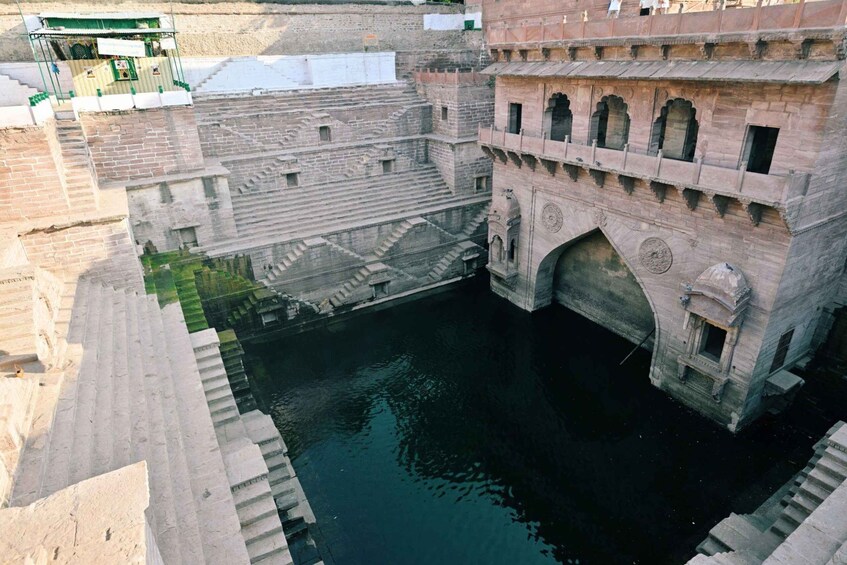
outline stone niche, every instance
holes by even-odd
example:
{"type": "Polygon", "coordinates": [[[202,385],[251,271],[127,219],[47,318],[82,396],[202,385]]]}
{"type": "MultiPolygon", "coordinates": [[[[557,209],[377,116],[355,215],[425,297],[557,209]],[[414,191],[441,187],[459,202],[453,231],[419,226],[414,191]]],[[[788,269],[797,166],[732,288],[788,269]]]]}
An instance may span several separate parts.
{"type": "Polygon", "coordinates": [[[680,300],[687,313],[686,326],[689,331],[686,352],[678,357],[679,364],[678,375],[681,382],[689,381],[694,388],[704,388],[703,392],[710,394],[715,402],[720,402],[729,377],[733,354],[737,343],[743,319],[750,302],[751,290],[742,272],[737,268],[728,263],[719,263],[708,268],[692,283],[683,284],[683,294],[680,300]]]}
{"type": "Polygon", "coordinates": [[[516,281],[518,273],[518,248],[520,240],[520,232],[521,214],[519,204],[511,189],[506,189],[493,198],[489,215],[489,232],[488,236],[489,246],[489,257],[488,270],[505,285],[513,287],[516,281]]]}

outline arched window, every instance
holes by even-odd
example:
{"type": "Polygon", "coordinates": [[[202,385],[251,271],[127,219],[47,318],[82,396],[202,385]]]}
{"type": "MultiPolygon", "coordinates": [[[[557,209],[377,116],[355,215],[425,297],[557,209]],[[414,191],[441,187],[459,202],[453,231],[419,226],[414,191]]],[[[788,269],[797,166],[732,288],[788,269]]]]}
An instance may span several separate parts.
{"type": "Polygon", "coordinates": [[[514,263],[516,258],[516,242],[513,238],[510,242],[509,247],[509,251],[508,256],[509,262],[510,262],[514,263]]]}
{"type": "Polygon", "coordinates": [[[492,238],[490,247],[492,256],[495,261],[499,262],[503,262],[503,244],[502,239],[496,235],[492,238]]]}
{"type": "Polygon", "coordinates": [[[564,141],[566,136],[571,136],[573,115],[570,109],[570,101],[564,94],[556,93],[549,99],[547,108],[544,115],[544,130],[548,133],[549,139],[556,141],[564,141]]]}
{"type": "Polygon", "coordinates": [[[630,121],[627,104],[620,97],[612,95],[602,98],[591,118],[590,141],[597,140],[597,146],[621,150],[628,140],[630,121]]]}
{"type": "Polygon", "coordinates": [[[698,123],[696,119],[696,110],[690,101],[682,99],[675,99],[668,102],[661,110],[660,114],[654,122],[651,136],[650,153],[655,155],[661,149],[664,156],[669,158],[688,161],[693,161],[696,147],[698,131],[698,123]]]}

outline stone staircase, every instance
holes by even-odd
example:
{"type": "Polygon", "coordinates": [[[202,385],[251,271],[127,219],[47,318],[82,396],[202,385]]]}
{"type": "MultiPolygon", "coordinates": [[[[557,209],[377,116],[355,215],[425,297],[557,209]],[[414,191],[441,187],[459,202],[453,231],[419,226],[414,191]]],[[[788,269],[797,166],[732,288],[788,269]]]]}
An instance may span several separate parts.
{"type": "Polygon", "coordinates": [[[804,469],[795,480],[788,494],[780,503],[783,507],[782,513],[776,522],[771,526],[770,531],[785,539],[837,488],[847,479],[847,429],[842,422],[833,427],[815,447],[815,454],[804,469]]]}
{"type": "Polygon", "coordinates": [[[219,349],[225,369],[239,412],[244,413],[256,409],[256,401],[252,394],[242,359],[244,352],[233,330],[218,331],[219,349]]]}
{"type": "Polygon", "coordinates": [[[284,271],[292,265],[297,260],[304,256],[305,252],[309,249],[309,245],[304,240],[294,246],[294,248],[285,256],[281,262],[274,266],[271,270],[267,272],[266,277],[270,283],[282,278],[284,271]]]}
{"type": "Polygon", "coordinates": [[[428,274],[427,278],[434,282],[441,280],[444,274],[458,257],[467,251],[479,247],[466,239],[473,235],[481,224],[487,220],[489,211],[487,206],[483,206],[480,210],[463,229],[460,235],[461,240],[454,246],[450,250],[433,268],[428,274]]]}
{"type": "Polygon", "coordinates": [[[425,212],[431,212],[485,202],[491,198],[487,195],[454,196],[446,185],[435,167],[427,164],[414,170],[360,178],[343,183],[333,182],[284,190],[273,190],[235,196],[233,200],[234,214],[239,237],[236,241],[219,243],[203,248],[211,256],[223,255],[258,246],[329,234],[387,221],[398,220],[425,212]]]}
{"type": "Polygon", "coordinates": [[[64,294],[60,316],[70,313],[64,345],[63,379],[39,398],[36,413],[40,416],[25,445],[10,499],[15,506],[25,505],[82,480],[146,459],[150,470],[151,503],[148,519],[166,563],[245,563],[248,558],[220,452],[190,340],[178,303],[160,308],[155,296],[117,289],[82,278],[75,287],[64,294]]]}
{"type": "Polygon", "coordinates": [[[38,93],[38,90],[24,84],[19,81],[4,74],[0,74],[0,107],[5,106],[27,105],[29,97],[38,93]]]}
{"type": "Polygon", "coordinates": [[[405,220],[403,220],[377,248],[374,253],[375,257],[379,259],[383,258],[400,239],[411,229],[418,225],[426,223],[426,220],[420,217],[415,217],[405,220]]]}
{"type": "Polygon", "coordinates": [[[768,501],[753,514],[732,514],[711,529],[708,536],[697,548],[699,555],[688,562],[691,564],[760,564],[767,561],[789,538],[794,539],[798,533],[802,537],[808,534],[797,529],[847,480],[847,425],[840,421],[831,428],[815,446],[813,455],[804,469],[784,488],[768,501]]]}
{"type": "Polygon", "coordinates": [[[56,113],[56,120],[57,137],[59,142],[64,170],[64,180],[71,209],[78,210],[96,208],[99,203],[95,174],[92,168],[92,162],[83,130],[80,123],[73,118],[72,114],[56,113]]]}
{"type": "MultiPolygon", "coordinates": [[[[256,192],[257,186],[262,186],[270,179],[277,179],[279,175],[279,170],[284,170],[289,165],[296,162],[296,158],[289,156],[279,156],[274,159],[272,163],[264,167],[245,181],[244,185],[238,187],[239,193],[256,192]]],[[[296,134],[295,130],[292,135],[296,134]]]]}
{"type": "Polygon", "coordinates": [[[247,95],[239,97],[230,95],[218,96],[212,94],[196,97],[195,104],[198,115],[198,125],[202,125],[223,119],[258,115],[271,115],[302,111],[307,108],[315,112],[324,112],[336,109],[348,110],[353,106],[361,107],[387,105],[395,105],[408,106],[420,104],[423,99],[406,82],[393,84],[295,90],[271,93],[261,96],[253,96],[247,95]],[[227,103],[223,104],[221,98],[225,98],[227,103]]]}
{"type": "Polygon", "coordinates": [[[190,334],[195,358],[199,370],[205,396],[213,424],[217,428],[238,419],[239,413],[230,385],[223,360],[218,347],[219,343],[216,332],[210,329],[190,334]],[[215,336],[213,341],[208,339],[209,334],[215,336]]]}
{"type": "Polygon", "coordinates": [[[297,565],[317,565],[323,563],[310,531],[315,528],[315,518],[291,463],[286,446],[270,417],[258,411],[254,411],[243,415],[243,421],[250,439],[259,446],[268,469],[271,488],[289,547],[296,558],[297,565]]]}

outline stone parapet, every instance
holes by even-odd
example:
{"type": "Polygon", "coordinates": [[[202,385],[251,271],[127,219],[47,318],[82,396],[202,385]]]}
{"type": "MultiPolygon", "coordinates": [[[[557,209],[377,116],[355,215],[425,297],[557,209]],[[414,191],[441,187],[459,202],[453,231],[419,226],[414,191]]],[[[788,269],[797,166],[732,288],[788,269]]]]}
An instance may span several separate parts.
{"type": "Polygon", "coordinates": [[[4,533],[0,540],[0,553],[6,563],[47,563],[48,558],[56,563],[163,563],[145,516],[149,502],[146,462],[142,461],[77,483],[24,507],[8,508],[0,511],[0,524],[4,533]]]}
{"type": "Polygon", "coordinates": [[[485,151],[504,164],[511,162],[518,167],[525,165],[532,171],[540,164],[552,174],[559,163],[574,181],[581,170],[589,173],[598,187],[603,188],[606,174],[615,174],[624,187],[632,187],[637,179],[648,183],[658,201],[662,203],[668,188],[678,190],[690,209],[695,209],[702,195],[710,201],[719,215],[723,216],[730,199],[740,202],[754,224],[758,224],[764,207],[775,208],[785,219],[788,205],[804,194],[809,182],[809,175],[805,173],[792,173],[788,175],[762,174],[704,164],[700,161],[690,162],[664,158],[660,152],[656,156],[633,153],[625,146],[623,151],[573,143],[569,141],[553,141],[545,138],[510,133],[493,128],[479,129],[479,142],[485,151]]]}
{"type": "Polygon", "coordinates": [[[542,3],[534,10],[528,11],[514,2],[511,10],[505,6],[498,9],[499,14],[486,19],[488,45],[493,48],[561,42],[603,41],[611,39],[623,39],[635,43],[647,43],[658,38],[676,38],[682,40],[721,42],[721,36],[731,37],[750,36],[789,30],[796,34],[805,30],[817,32],[826,29],[843,28],[847,11],[847,3],[842,0],[825,0],[816,2],[805,2],[764,6],[760,3],[754,8],[692,12],[598,19],[587,19],[578,13],[567,22],[567,15],[573,12],[573,7],[542,3]]]}

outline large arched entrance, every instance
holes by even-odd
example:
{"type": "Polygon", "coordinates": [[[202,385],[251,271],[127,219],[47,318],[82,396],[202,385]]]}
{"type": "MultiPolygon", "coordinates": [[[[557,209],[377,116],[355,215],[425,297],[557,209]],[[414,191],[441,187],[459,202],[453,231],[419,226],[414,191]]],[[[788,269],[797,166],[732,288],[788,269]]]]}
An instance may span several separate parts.
{"type": "Polygon", "coordinates": [[[639,282],[609,241],[600,230],[595,230],[554,250],[544,261],[549,265],[552,277],[546,277],[547,284],[552,284],[552,302],[561,304],[636,344],[647,338],[644,347],[652,348],[655,335],[651,335],[655,326],[654,312],[639,282]]]}

